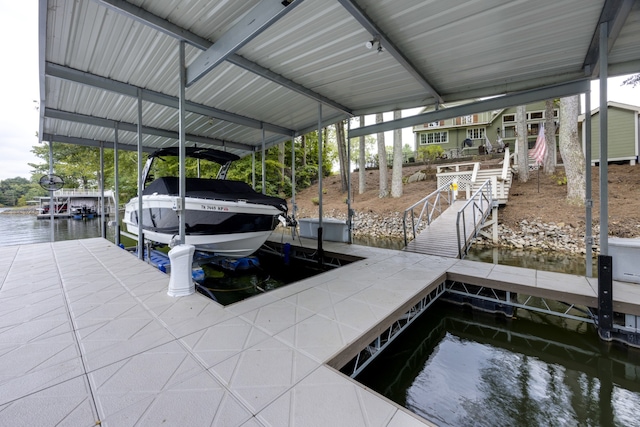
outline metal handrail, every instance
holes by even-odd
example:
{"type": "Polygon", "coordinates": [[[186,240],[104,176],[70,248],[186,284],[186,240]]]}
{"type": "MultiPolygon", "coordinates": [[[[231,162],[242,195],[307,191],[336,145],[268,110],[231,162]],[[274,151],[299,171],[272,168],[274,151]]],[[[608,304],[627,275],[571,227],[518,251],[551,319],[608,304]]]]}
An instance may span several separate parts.
{"type": "Polygon", "coordinates": [[[441,199],[444,199],[450,206],[453,202],[451,184],[448,183],[441,186],[433,192],[411,206],[404,211],[403,220],[404,242],[406,247],[408,243],[407,228],[407,216],[410,212],[411,218],[411,227],[414,240],[416,237],[416,233],[426,213],[427,213],[426,218],[427,225],[430,225],[436,212],[442,213],[441,199]],[[416,216],[414,210],[417,206],[422,206],[419,214],[417,217],[417,224],[415,221],[416,216]],[[446,198],[441,196],[442,192],[447,194],[446,198]],[[434,201],[430,203],[430,199],[435,197],[434,201]]]}
{"type": "Polygon", "coordinates": [[[491,180],[487,179],[458,212],[457,215],[456,224],[458,247],[458,255],[460,259],[463,259],[467,252],[469,247],[467,239],[466,220],[466,209],[471,206],[474,223],[473,237],[477,236],[478,230],[488,215],[493,204],[493,196],[491,180]],[[460,221],[462,217],[462,233],[465,238],[463,243],[461,237],[460,221]]]}

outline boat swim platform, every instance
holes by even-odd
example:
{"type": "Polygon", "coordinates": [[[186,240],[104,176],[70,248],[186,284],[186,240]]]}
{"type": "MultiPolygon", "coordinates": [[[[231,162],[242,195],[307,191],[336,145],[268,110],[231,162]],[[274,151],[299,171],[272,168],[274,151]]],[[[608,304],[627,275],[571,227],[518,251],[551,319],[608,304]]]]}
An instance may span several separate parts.
{"type": "MultiPolygon", "coordinates": [[[[103,238],[0,247],[0,425],[123,426],[133,425],[308,426],[422,426],[431,424],[335,370],[361,344],[367,344],[396,317],[445,279],[485,282],[553,295],[573,295],[589,304],[597,301],[597,281],[589,278],[326,241],[323,249],[363,259],[225,307],[199,293],[177,298],[166,295],[170,277],[103,238]]],[[[640,286],[614,282],[614,309],[640,315],[640,286]]],[[[315,240],[298,238],[290,243],[313,247],[315,240]]],[[[288,240],[285,236],[272,236],[274,243],[288,240]]]]}

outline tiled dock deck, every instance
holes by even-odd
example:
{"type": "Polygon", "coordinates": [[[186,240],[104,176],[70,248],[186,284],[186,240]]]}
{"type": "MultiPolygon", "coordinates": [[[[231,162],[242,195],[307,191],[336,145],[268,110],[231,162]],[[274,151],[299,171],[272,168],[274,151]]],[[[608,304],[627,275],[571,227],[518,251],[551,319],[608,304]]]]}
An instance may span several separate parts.
{"type": "MultiPolygon", "coordinates": [[[[429,424],[332,369],[326,363],[358,339],[362,340],[376,325],[447,275],[513,283],[558,289],[565,282],[591,300],[596,296],[592,281],[582,278],[366,247],[341,245],[341,250],[367,259],[226,307],[198,294],[174,299],[166,294],[169,277],[101,238],[19,246],[0,247],[0,426],[128,426],[132,425],[203,426],[367,426],[404,427],[421,426],[429,424]]],[[[640,286],[629,285],[626,296],[640,302],[640,286]]]]}

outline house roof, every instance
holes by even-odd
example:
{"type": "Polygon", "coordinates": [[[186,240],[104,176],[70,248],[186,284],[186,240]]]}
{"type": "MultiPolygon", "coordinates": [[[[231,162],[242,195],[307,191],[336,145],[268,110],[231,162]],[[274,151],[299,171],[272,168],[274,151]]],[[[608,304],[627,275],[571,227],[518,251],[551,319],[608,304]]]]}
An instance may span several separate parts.
{"type": "Polygon", "coordinates": [[[607,23],[609,36],[608,75],[626,74],[640,70],[640,2],[629,0],[542,0],[538,1],[474,0],[443,2],[416,0],[244,0],[192,0],[185,2],[162,0],[40,0],[40,67],[41,114],[40,139],[89,145],[112,144],[117,126],[120,148],[134,148],[137,140],[138,102],[141,98],[142,141],[145,151],[178,145],[181,40],[185,51],[185,129],[187,145],[216,146],[242,156],[259,149],[264,142],[267,147],[317,128],[320,104],[323,123],[329,124],[351,116],[506,94],[593,78],[599,73],[599,23],[607,23]],[[373,40],[370,50],[364,45],[373,40]]]}
{"type": "MultiPolygon", "coordinates": [[[[612,107],[632,111],[639,115],[640,115],[640,106],[636,106],[628,104],[612,101],[608,101],[606,105],[610,108],[612,107]]],[[[591,110],[591,114],[592,116],[599,113],[600,109],[599,107],[591,110]]],[[[579,115],[579,121],[583,121],[585,117],[585,113],[579,115]]]]}

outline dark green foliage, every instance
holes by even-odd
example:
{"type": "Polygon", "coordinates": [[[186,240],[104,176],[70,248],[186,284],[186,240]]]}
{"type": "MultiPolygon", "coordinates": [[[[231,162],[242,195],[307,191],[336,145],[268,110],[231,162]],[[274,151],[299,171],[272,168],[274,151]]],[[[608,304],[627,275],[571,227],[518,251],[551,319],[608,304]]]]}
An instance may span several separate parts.
{"type": "Polygon", "coordinates": [[[22,177],[11,178],[0,181],[0,206],[6,207],[25,206],[28,200],[33,200],[37,197],[42,196],[46,196],[48,193],[39,186],[38,181],[41,175],[37,175],[37,180],[35,176],[30,181],[22,177]]]}

